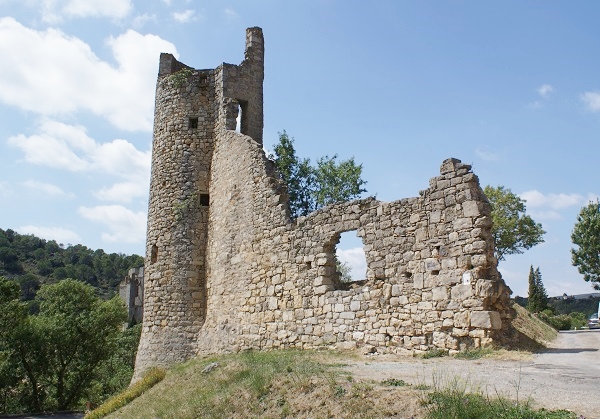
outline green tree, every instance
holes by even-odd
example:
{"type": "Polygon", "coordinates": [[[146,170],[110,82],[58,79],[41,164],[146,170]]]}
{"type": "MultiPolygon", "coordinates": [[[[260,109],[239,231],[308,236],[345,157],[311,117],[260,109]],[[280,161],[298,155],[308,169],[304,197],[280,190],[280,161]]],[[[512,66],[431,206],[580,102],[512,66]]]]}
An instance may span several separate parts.
{"type": "Polygon", "coordinates": [[[528,302],[527,307],[530,312],[539,312],[548,308],[548,299],[547,292],[543,283],[539,266],[534,272],[533,266],[530,266],[530,270],[528,280],[529,284],[528,293],[528,302]]]}
{"type": "Polygon", "coordinates": [[[349,201],[360,196],[360,194],[367,191],[362,186],[367,182],[361,179],[362,171],[362,164],[357,165],[352,156],[350,159],[336,162],[338,156],[334,155],[333,157],[325,156],[318,159],[316,168],[314,168],[316,182],[316,187],[312,195],[318,208],[331,204],[349,201]]]}
{"type": "MultiPolygon", "coordinates": [[[[21,406],[27,411],[60,410],[80,407],[81,399],[89,390],[93,381],[97,378],[100,364],[113,354],[116,348],[121,326],[127,317],[125,308],[119,297],[104,301],[95,296],[95,292],[92,286],[71,279],[67,279],[55,284],[42,286],[34,299],[39,304],[39,313],[35,315],[26,315],[22,308],[17,322],[8,332],[0,334],[0,350],[5,350],[5,357],[11,364],[13,372],[22,377],[11,389],[22,401],[21,406]]],[[[12,305],[21,304],[15,297],[15,287],[2,280],[0,284],[0,292],[13,298],[12,305]]],[[[2,312],[6,308],[2,303],[2,312]]]]}
{"type": "Polygon", "coordinates": [[[339,277],[342,282],[350,282],[353,280],[352,275],[352,269],[349,263],[341,261],[339,259],[336,254],[335,263],[336,261],[336,270],[339,274],[339,277]]]}
{"type": "Polygon", "coordinates": [[[584,277],[585,281],[591,282],[593,286],[596,290],[600,290],[600,204],[598,200],[595,203],[591,202],[586,206],[582,208],[577,218],[571,237],[573,244],[577,246],[577,249],[571,249],[572,259],[572,263],[584,277]]]}
{"type": "Polygon", "coordinates": [[[274,146],[274,153],[269,156],[274,162],[283,180],[286,184],[289,198],[290,212],[294,218],[301,215],[306,215],[316,209],[316,204],[313,197],[312,197],[316,182],[314,171],[310,164],[310,159],[300,159],[296,156],[296,152],[293,145],[294,139],[290,137],[285,130],[279,134],[279,143],[274,146]]]}
{"type": "Polygon", "coordinates": [[[529,283],[528,296],[528,303],[527,307],[529,311],[534,312],[539,312],[545,310],[548,306],[548,298],[546,290],[542,280],[541,272],[538,266],[535,271],[531,265],[528,279],[529,283]]]}
{"type": "Polygon", "coordinates": [[[122,390],[128,386],[133,375],[136,355],[142,328],[142,324],[136,324],[120,333],[116,341],[116,348],[108,359],[104,360],[99,366],[96,373],[96,378],[90,387],[86,392],[87,399],[95,404],[100,404],[112,395],[122,390]]]}
{"type": "Polygon", "coordinates": [[[535,273],[536,286],[540,310],[544,310],[548,308],[548,295],[542,280],[542,276],[539,267],[537,267],[535,273]]]}
{"type": "Polygon", "coordinates": [[[528,278],[528,293],[527,308],[529,311],[534,312],[537,305],[536,285],[535,274],[533,267],[534,266],[530,266],[530,270],[528,278]]]}
{"type": "Polygon", "coordinates": [[[14,335],[21,327],[27,316],[27,311],[25,305],[19,301],[20,291],[19,285],[15,282],[0,276],[0,413],[4,414],[18,411],[22,405],[20,394],[16,389],[22,386],[22,371],[20,371],[18,363],[16,359],[16,351],[12,344],[14,335]]]}
{"type": "Polygon", "coordinates": [[[293,144],[295,140],[284,131],[279,136],[279,141],[274,148],[274,153],[268,157],[274,161],[280,175],[287,186],[291,216],[295,217],[306,215],[326,205],[355,199],[367,190],[362,187],[366,182],[361,178],[362,172],[362,165],[356,164],[353,158],[337,162],[338,156],[324,156],[317,160],[317,166],[312,166],[309,159],[301,159],[297,157],[293,144]]]}
{"type": "Polygon", "coordinates": [[[544,242],[543,236],[545,233],[540,223],[536,223],[530,216],[526,214],[526,201],[517,196],[509,189],[502,186],[492,187],[488,185],[484,188],[484,192],[488,199],[492,207],[493,233],[495,244],[495,255],[499,262],[504,260],[506,255],[519,254],[536,245],[544,242]]]}

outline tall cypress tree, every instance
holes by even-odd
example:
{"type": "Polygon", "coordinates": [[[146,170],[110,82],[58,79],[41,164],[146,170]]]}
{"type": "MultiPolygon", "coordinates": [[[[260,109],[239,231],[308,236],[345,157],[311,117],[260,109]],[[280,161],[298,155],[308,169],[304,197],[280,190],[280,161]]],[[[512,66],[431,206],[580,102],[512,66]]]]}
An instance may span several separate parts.
{"type": "Polygon", "coordinates": [[[528,300],[527,309],[531,312],[535,312],[538,304],[538,299],[536,283],[536,277],[535,272],[532,265],[530,269],[528,280],[529,287],[528,290],[528,300]]]}
{"type": "Polygon", "coordinates": [[[528,281],[529,281],[528,298],[528,302],[527,309],[531,312],[539,312],[547,308],[547,293],[543,284],[542,279],[541,273],[539,267],[534,271],[533,266],[530,266],[530,271],[528,281]]]}
{"type": "Polygon", "coordinates": [[[547,292],[544,285],[542,281],[542,275],[538,266],[535,272],[535,282],[537,295],[538,309],[537,311],[545,310],[548,306],[548,297],[547,292]]]}

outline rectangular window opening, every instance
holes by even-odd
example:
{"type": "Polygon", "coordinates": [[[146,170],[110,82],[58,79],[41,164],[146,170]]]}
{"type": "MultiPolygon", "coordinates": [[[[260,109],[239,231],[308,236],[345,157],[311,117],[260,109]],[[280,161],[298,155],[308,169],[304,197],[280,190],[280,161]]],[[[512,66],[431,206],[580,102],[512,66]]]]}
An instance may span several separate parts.
{"type": "Polygon", "coordinates": [[[197,129],[198,127],[198,117],[190,117],[188,121],[189,130],[190,129],[197,129]]]}
{"type": "Polygon", "coordinates": [[[200,194],[200,206],[207,207],[209,206],[209,194],[200,194]]]}

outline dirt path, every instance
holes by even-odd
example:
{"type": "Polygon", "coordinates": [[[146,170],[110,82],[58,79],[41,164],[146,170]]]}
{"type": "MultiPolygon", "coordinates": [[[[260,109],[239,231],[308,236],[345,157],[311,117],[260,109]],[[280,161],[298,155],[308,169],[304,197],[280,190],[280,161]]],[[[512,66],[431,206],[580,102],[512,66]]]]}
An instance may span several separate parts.
{"type": "Polygon", "coordinates": [[[458,377],[492,395],[508,396],[512,399],[524,400],[531,398],[535,407],[544,407],[548,409],[567,409],[582,415],[587,419],[600,419],[600,330],[583,330],[562,332],[547,351],[518,361],[511,361],[495,359],[461,360],[448,357],[425,360],[417,358],[382,356],[365,356],[362,360],[353,362],[347,368],[358,378],[379,381],[391,378],[401,379],[414,385],[422,384],[433,385],[435,381],[443,384],[458,377]]]}

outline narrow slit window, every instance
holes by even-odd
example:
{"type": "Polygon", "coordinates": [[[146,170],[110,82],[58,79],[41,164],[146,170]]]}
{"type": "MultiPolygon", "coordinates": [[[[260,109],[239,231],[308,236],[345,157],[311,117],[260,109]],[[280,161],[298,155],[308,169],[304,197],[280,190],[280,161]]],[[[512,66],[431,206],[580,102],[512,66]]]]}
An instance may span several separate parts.
{"type": "Polygon", "coordinates": [[[158,253],[158,249],[157,245],[153,245],[151,251],[151,264],[154,264],[157,260],[158,253]]]}
{"type": "Polygon", "coordinates": [[[207,207],[209,206],[209,194],[200,194],[200,206],[207,207]]]}
{"type": "Polygon", "coordinates": [[[198,117],[190,117],[188,123],[189,129],[197,129],[198,127],[198,117]]]}
{"type": "Polygon", "coordinates": [[[243,112],[242,108],[238,103],[237,108],[236,127],[236,129],[235,129],[238,133],[242,133],[242,112],[243,112]]]}
{"type": "Polygon", "coordinates": [[[236,131],[242,134],[248,135],[248,111],[247,113],[248,106],[248,102],[243,100],[237,99],[238,104],[238,112],[236,120],[236,131]]]}

